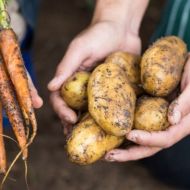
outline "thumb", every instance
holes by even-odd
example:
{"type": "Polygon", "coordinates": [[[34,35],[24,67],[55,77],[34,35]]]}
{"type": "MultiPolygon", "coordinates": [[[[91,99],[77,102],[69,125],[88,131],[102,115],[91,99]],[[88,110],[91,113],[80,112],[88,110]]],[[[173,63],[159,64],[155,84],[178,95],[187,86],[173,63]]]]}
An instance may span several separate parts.
{"type": "Polygon", "coordinates": [[[53,79],[49,82],[48,87],[48,88],[50,91],[54,91],[58,90],[68,77],[70,77],[79,67],[84,61],[88,59],[89,55],[88,56],[88,52],[85,48],[84,50],[84,44],[81,45],[81,43],[75,42],[76,40],[72,42],[67,51],[64,57],[58,66],[57,69],[56,73],[53,79]]]}
{"type": "Polygon", "coordinates": [[[190,84],[185,87],[187,88],[185,88],[180,96],[170,104],[168,112],[168,119],[171,125],[173,125],[178,124],[183,117],[189,113],[190,113],[190,103],[189,99],[190,95],[190,84]]]}
{"type": "Polygon", "coordinates": [[[43,105],[43,101],[41,97],[39,95],[37,90],[34,85],[30,76],[28,72],[27,71],[28,82],[31,96],[32,100],[33,107],[37,109],[41,107],[43,105]]]}

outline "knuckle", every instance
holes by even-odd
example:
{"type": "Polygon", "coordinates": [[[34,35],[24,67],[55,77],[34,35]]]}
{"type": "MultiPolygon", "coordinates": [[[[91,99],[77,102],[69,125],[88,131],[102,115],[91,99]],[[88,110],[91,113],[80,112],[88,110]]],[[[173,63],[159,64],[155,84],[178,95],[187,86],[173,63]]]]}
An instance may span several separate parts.
{"type": "Polygon", "coordinates": [[[163,148],[166,149],[170,147],[170,145],[171,144],[167,143],[163,145],[163,148]]]}
{"type": "Polygon", "coordinates": [[[62,111],[57,110],[57,113],[60,119],[65,121],[66,123],[67,121],[67,120],[65,116],[65,113],[62,111]]]}
{"type": "Polygon", "coordinates": [[[163,148],[166,149],[171,147],[172,145],[173,144],[171,140],[169,140],[164,144],[163,148]]]}
{"type": "Polygon", "coordinates": [[[169,148],[175,144],[176,140],[178,137],[178,133],[176,133],[176,129],[175,131],[172,131],[168,132],[168,133],[165,138],[166,140],[167,138],[164,148],[169,148]]]}
{"type": "Polygon", "coordinates": [[[84,42],[82,38],[81,40],[81,37],[79,37],[75,38],[71,43],[70,42],[69,49],[77,49],[75,48],[79,49],[77,48],[81,49],[84,45],[84,42]]]}
{"type": "Polygon", "coordinates": [[[143,138],[138,135],[137,135],[133,138],[135,138],[135,142],[138,144],[143,144],[144,142],[143,138]]]}

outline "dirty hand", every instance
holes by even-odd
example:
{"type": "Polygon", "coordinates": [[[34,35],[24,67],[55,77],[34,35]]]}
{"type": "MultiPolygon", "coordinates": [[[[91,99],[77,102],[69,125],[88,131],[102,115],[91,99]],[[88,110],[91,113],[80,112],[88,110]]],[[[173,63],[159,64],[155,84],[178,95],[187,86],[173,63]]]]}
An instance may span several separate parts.
{"type": "Polygon", "coordinates": [[[126,150],[116,149],[108,152],[105,158],[108,161],[116,161],[121,162],[140,159],[148,157],[153,155],[163,149],[168,148],[178,142],[182,139],[190,134],[190,103],[189,99],[190,95],[190,72],[189,74],[190,66],[190,56],[185,67],[181,83],[181,93],[179,97],[171,103],[169,108],[168,115],[168,119],[171,125],[166,131],[154,132],[147,132],[139,130],[133,130],[125,137],[129,140],[132,141],[138,145],[136,145],[126,150]]]}
{"type": "MultiPolygon", "coordinates": [[[[106,5],[105,1],[99,0],[97,4],[96,10],[91,25],[74,39],[71,43],[64,57],[58,66],[56,73],[52,81],[48,84],[48,88],[51,92],[50,99],[54,109],[64,124],[66,122],[72,124],[77,121],[77,117],[76,113],[67,106],[60,96],[59,91],[60,88],[67,78],[71,76],[75,71],[80,70],[89,70],[93,67],[100,61],[112,52],[121,50],[122,51],[128,51],[132,53],[139,54],[141,47],[141,42],[138,33],[140,23],[141,19],[136,17],[142,17],[141,15],[143,11],[139,11],[137,15],[134,19],[130,19],[126,17],[126,6],[131,5],[130,1],[121,1],[119,6],[118,2],[112,1],[106,5]],[[113,14],[110,15],[111,9],[113,14]],[[132,24],[133,20],[134,20],[135,24],[132,24]],[[129,3],[124,6],[125,3],[129,3]],[[127,18],[127,21],[124,20],[127,18]]],[[[130,6],[129,13],[130,11],[134,14],[130,6]]],[[[136,10],[136,7],[133,8],[136,10]]]]}

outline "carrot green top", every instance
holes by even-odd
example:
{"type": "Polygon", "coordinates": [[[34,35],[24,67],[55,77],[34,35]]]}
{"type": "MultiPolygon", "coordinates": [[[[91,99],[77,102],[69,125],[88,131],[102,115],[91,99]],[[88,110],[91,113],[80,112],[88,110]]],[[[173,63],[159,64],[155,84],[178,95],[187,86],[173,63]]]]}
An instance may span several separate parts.
{"type": "Polygon", "coordinates": [[[10,28],[10,18],[6,8],[6,4],[7,0],[0,0],[0,29],[5,29],[10,28]]]}

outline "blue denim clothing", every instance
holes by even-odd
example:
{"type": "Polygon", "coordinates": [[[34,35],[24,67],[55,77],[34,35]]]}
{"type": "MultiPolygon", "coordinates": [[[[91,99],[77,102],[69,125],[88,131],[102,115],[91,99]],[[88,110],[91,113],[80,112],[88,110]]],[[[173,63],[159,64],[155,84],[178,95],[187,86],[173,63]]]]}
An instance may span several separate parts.
{"type": "Polygon", "coordinates": [[[27,22],[27,24],[31,25],[29,26],[33,28],[34,28],[36,22],[37,16],[39,5],[41,0],[18,0],[19,4],[20,2],[21,11],[27,22]]]}

